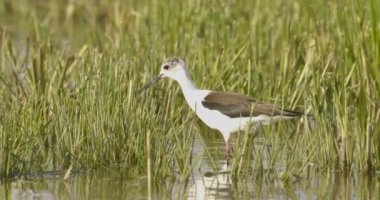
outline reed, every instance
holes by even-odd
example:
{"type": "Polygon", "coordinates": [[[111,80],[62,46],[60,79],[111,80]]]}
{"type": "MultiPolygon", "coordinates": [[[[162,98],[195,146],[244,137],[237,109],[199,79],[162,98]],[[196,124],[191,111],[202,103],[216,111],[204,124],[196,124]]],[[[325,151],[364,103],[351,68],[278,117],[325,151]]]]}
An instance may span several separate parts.
{"type": "MultiPolygon", "coordinates": [[[[203,128],[189,109],[174,82],[164,81],[141,95],[135,93],[137,88],[158,73],[159,65],[165,57],[182,56],[187,60],[196,83],[199,87],[239,92],[289,108],[315,115],[315,127],[310,127],[305,118],[296,122],[286,122],[263,128],[255,136],[243,134],[235,138],[237,162],[232,163],[232,174],[257,174],[278,175],[285,179],[293,175],[303,175],[309,170],[358,170],[369,173],[380,169],[380,123],[380,42],[379,1],[320,1],[312,2],[295,0],[287,1],[192,1],[138,1],[100,0],[95,3],[86,1],[36,1],[14,0],[0,3],[0,158],[0,177],[5,178],[17,173],[53,170],[95,170],[105,168],[116,168],[126,175],[144,175],[150,167],[151,184],[158,184],[166,177],[180,173],[183,179],[187,178],[193,167],[191,155],[193,139],[203,128]]],[[[215,136],[202,134],[207,147],[207,141],[215,136]]]]}

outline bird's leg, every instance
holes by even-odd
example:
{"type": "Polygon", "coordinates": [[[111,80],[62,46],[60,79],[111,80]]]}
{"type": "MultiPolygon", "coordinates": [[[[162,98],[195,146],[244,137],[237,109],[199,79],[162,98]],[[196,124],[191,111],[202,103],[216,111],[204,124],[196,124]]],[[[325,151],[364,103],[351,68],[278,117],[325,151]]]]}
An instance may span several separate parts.
{"type": "Polygon", "coordinates": [[[225,158],[227,162],[227,167],[229,163],[229,161],[232,157],[231,152],[231,144],[230,146],[228,139],[225,143],[225,148],[226,146],[225,153],[225,158]]]}

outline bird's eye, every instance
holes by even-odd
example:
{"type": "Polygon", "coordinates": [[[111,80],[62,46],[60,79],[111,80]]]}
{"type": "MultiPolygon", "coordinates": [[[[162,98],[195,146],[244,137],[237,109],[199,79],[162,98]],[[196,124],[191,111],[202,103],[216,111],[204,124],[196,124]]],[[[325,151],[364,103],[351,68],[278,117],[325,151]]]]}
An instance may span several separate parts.
{"type": "Polygon", "coordinates": [[[166,70],[170,69],[169,68],[169,65],[165,65],[162,67],[166,70]]]}

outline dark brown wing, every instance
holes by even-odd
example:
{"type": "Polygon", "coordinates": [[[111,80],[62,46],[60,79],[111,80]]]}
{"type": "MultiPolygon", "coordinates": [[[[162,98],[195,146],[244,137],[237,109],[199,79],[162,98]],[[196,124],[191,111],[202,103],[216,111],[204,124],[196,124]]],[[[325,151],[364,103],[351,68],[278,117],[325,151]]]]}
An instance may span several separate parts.
{"type": "Polygon", "coordinates": [[[259,102],[249,97],[235,93],[223,92],[212,92],[206,96],[202,102],[203,106],[211,110],[217,110],[225,115],[229,116],[231,118],[245,117],[254,116],[264,115],[271,116],[279,116],[298,117],[302,115],[302,113],[286,110],[282,109],[271,104],[259,102]]]}

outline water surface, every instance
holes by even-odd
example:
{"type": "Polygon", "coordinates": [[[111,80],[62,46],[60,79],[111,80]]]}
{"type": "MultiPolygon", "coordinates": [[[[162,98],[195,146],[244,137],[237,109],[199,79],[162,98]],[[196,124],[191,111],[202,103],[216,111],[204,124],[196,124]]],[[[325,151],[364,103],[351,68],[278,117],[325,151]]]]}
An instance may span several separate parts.
{"type": "MultiPolygon", "coordinates": [[[[204,154],[202,143],[197,139],[194,144],[193,153],[195,157],[201,155],[201,159],[193,159],[197,162],[192,173],[188,179],[184,181],[177,177],[170,177],[162,183],[152,183],[152,196],[155,199],[189,199],[380,199],[380,176],[375,174],[371,176],[361,175],[357,173],[345,174],[338,172],[310,173],[308,177],[294,177],[284,180],[280,178],[262,178],[254,177],[250,174],[232,177],[228,171],[223,155],[213,159],[204,154]],[[213,170],[215,164],[218,170],[213,170]]],[[[0,188],[1,199],[39,199],[43,200],[60,199],[148,199],[147,177],[126,177],[121,175],[116,171],[107,170],[88,173],[78,173],[66,180],[62,178],[65,173],[54,173],[50,172],[35,174],[1,183],[0,188]]],[[[209,151],[213,155],[222,151],[222,144],[211,141],[209,151]]]]}

